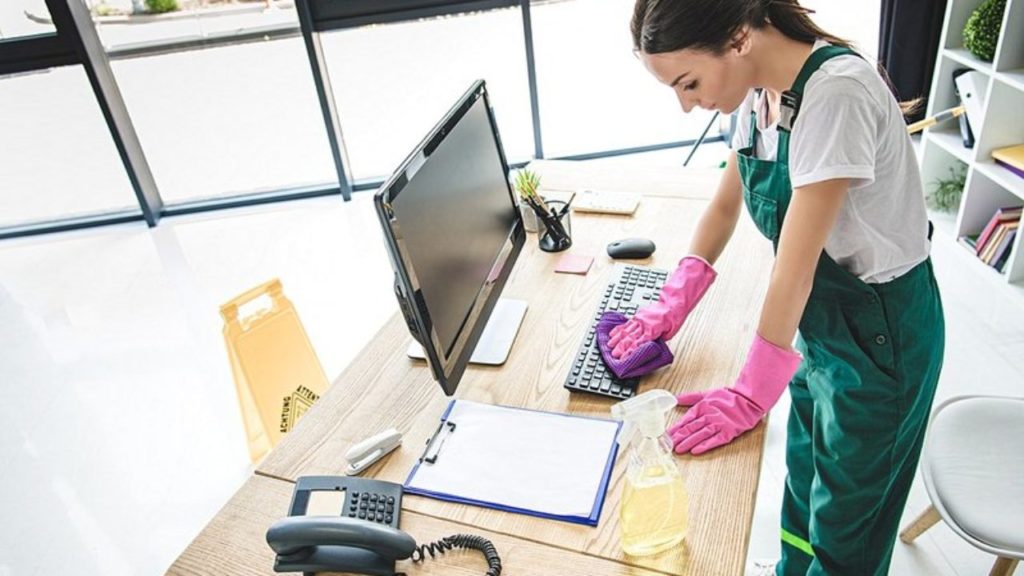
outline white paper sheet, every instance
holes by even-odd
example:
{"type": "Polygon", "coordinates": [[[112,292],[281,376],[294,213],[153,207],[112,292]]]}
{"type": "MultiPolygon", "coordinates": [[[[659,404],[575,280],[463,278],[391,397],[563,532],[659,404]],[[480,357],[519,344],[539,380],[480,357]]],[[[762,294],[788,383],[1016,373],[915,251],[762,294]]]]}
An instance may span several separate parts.
{"type": "Polygon", "coordinates": [[[488,503],[501,507],[512,507],[550,515],[588,517],[605,495],[601,491],[620,422],[497,406],[457,400],[452,407],[446,421],[456,423],[455,431],[447,432],[434,464],[420,463],[407,483],[407,487],[488,503]]]}

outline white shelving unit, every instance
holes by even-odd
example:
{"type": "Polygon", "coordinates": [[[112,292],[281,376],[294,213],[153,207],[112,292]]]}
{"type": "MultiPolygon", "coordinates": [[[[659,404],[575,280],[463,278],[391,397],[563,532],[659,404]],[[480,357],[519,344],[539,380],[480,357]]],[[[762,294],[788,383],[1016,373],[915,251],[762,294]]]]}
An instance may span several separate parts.
{"type": "MultiPolygon", "coordinates": [[[[1024,0],[1008,0],[994,62],[982,62],[962,46],[962,31],[967,20],[983,0],[949,0],[931,90],[928,109],[929,116],[959,104],[954,88],[953,71],[966,67],[983,73],[989,82],[982,126],[974,126],[975,144],[972,149],[964,148],[956,121],[949,121],[929,129],[924,133],[921,169],[925,188],[929,190],[937,179],[948,177],[950,166],[960,162],[968,168],[965,189],[955,220],[939,226],[939,232],[957,237],[980,232],[998,208],[1024,204],[1024,179],[995,163],[990,155],[993,149],[1024,143],[1024,0]]],[[[977,266],[991,271],[992,277],[1008,283],[1024,296],[1024,242],[1018,233],[1002,275],[976,258],[977,266]]]]}

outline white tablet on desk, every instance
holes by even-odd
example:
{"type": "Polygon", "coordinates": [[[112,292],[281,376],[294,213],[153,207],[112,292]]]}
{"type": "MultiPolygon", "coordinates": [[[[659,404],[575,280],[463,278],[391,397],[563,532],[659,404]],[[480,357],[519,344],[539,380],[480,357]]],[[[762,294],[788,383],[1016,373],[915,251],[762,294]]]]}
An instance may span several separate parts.
{"type": "Polygon", "coordinates": [[[572,207],[574,211],[616,214],[623,215],[632,215],[638,207],[641,195],[635,194],[584,189],[577,193],[572,207]]]}

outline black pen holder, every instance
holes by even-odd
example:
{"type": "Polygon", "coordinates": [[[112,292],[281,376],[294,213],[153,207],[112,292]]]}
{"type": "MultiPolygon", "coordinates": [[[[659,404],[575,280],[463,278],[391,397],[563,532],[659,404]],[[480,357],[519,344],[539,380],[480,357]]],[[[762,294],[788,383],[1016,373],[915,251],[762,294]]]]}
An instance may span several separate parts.
{"type": "Polygon", "coordinates": [[[537,210],[539,242],[540,249],[546,252],[561,252],[572,246],[570,213],[568,203],[558,200],[550,200],[546,202],[551,213],[546,213],[537,210]]]}

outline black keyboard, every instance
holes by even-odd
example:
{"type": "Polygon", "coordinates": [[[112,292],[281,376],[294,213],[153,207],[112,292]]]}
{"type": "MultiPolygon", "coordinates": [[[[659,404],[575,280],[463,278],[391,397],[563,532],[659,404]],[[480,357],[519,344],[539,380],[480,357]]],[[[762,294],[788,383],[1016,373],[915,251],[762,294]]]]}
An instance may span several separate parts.
{"type": "Polygon", "coordinates": [[[597,345],[596,336],[596,324],[603,312],[610,310],[619,312],[627,316],[633,315],[638,308],[656,300],[669,274],[666,270],[630,265],[615,265],[612,281],[608,284],[574,361],[564,386],[571,391],[586,392],[619,399],[633,397],[640,378],[618,379],[606,368],[597,345]]]}

